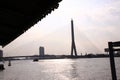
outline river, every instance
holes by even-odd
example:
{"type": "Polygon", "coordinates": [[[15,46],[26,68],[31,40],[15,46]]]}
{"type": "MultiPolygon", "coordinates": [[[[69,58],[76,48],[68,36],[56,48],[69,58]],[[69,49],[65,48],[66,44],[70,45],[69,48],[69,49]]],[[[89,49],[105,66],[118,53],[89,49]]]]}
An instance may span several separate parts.
{"type": "MultiPolygon", "coordinates": [[[[110,65],[109,58],[84,58],[80,59],[57,59],[41,60],[37,61],[39,62],[34,62],[31,60],[24,60],[12,61],[12,66],[8,66],[8,62],[5,62],[5,68],[7,68],[3,71],[0,71],[0,80],[112,80],[111,77],[110,65]]],[[[120,58],[115,58],[116,68],[117,76],[118,80],[120,80],[120,58]]]]}

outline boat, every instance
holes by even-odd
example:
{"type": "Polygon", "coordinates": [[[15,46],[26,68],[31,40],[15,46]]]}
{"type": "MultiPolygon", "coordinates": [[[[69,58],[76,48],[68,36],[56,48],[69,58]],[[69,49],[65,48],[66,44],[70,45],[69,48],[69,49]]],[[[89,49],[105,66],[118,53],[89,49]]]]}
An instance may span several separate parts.
{"type": "Polygon", "coordinates": [[[4,67],[4,63],[2,62],[0,62],[0,70],[4,70],[5,68],[4,67]]]}
{"type": "Polygon", "coordinates": [[[36,58],[32,60],[34,61],[35,62],[39,61],[40,60],[36,58]]]}

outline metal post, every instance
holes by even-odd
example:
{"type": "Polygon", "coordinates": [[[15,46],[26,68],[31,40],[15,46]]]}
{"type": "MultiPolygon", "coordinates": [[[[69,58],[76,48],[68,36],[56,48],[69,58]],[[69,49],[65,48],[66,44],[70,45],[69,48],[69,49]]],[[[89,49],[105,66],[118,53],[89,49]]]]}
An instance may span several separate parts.
{"type": "Polygon", "coordinates": [[[114,55],[113,52],[114,54],[113,46],[112,42],[108,42],[109,49],[110,61],[111,70],[112,80],[117,80],[116,74],[115,63],[114,59],[114,55]]]}

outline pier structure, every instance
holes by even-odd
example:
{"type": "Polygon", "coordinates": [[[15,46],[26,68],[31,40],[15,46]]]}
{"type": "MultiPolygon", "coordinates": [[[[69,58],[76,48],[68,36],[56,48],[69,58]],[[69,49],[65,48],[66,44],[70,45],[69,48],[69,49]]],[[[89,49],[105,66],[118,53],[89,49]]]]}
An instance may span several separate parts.
{"type": "Polygon", "coordinates": [[[114,52],[116,51],[120,51],[120,41],[116,42],[108,42],[108,45],[109,49],[108,47],[109,52],[110,62],[111,70],[112,80],[117,80],[116,70],[114,56],[114,52]]]}
{"type": "Polygon", "coordinates": [[[77,52],[75,43],[74,36],[74,26],[72,18],[71,21],[71,34],[72,38],[71,51],[71,56],[75,56],[73,55],[77,56],[77,52]]]}

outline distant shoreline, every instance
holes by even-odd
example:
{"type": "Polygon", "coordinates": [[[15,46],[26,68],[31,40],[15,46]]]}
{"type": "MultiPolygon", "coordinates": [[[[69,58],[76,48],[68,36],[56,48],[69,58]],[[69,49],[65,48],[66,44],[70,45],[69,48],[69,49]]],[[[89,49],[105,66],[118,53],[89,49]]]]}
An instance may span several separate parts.
{"type": "MultiPolygon", "coordinates": [[[[45,55],[41,57],[37,55],[31,56],[14,56],[8,57],[4,57],[2,58],[6,61],[11,60],[30,60],[39,59],[37,60],[46,59],[75,59],[82,58],[80,59],[87,58],[109,58],[109,55],[102,55],[98,54],[100,55],[82,55],[84,56],[80,55],[76,56],[66,55],[45,55]]],[[[120,57],[120,55],[116,55],[113,57],[120,57]]]]}

